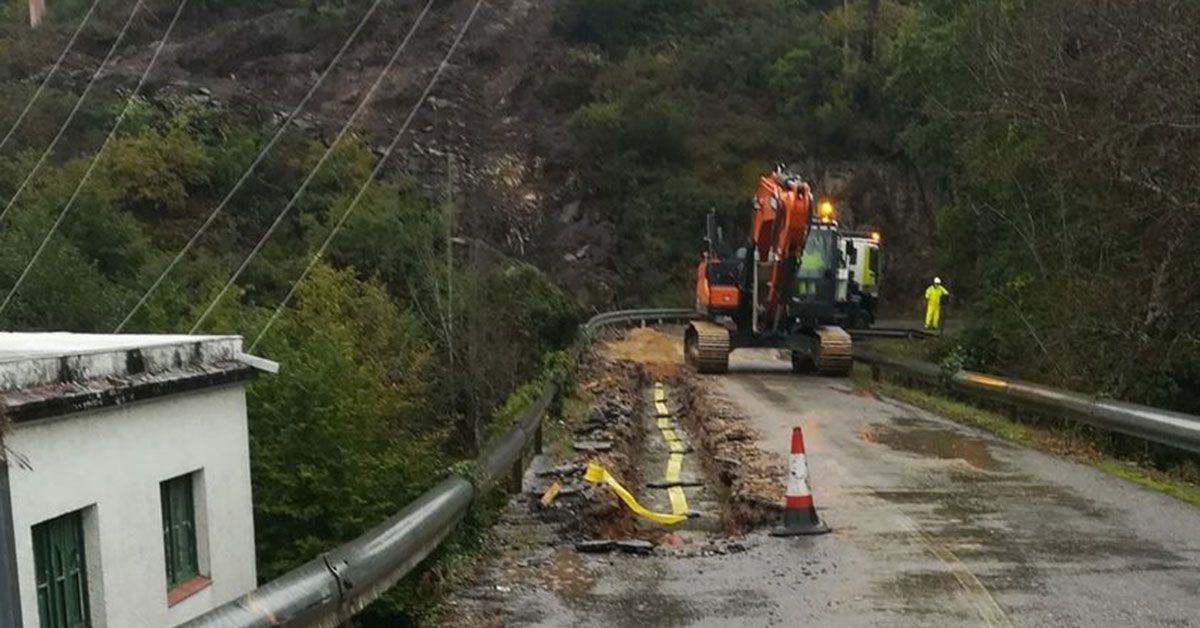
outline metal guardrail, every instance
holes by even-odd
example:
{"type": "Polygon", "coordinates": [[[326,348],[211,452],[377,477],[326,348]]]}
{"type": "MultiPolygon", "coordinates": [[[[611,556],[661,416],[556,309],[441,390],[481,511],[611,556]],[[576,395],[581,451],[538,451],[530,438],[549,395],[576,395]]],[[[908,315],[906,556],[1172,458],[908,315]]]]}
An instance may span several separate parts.
{"type": "Polygon", "coordinates": [[[1200,416],[1192,415],[1128,403],[1120,402],[1001,377],[963,370],[948,375],[937,365],[923,361],[884,354],[866,347],[856,346],[854,352],[856,359],[875,368],[887,368],[928,383],[949,385],[953,388],[987,400],[1019,404],[1036,411],[1068,416],[1095,427],[1200,454],[1200,416]]]}
{"type": "MultiPolygon", "coordinates": [[[[396,514],[355,539],[312,560],[249,593],[181,625],[187,628],[264,628],[274,626],[315,626],[332,628],[349,620],[430,555],[464,517],[480,489],[466,477],[450,476],[396,514]]],[[[511,473],[510,479],[519,488],[526,450],[541,451],[541,422],[552,401],[560,392],[555,384],[549,382],[515,428],[491,443],[479,459],[482,484],[489,484],[511,473]]],[[[660,324],[690,320],[695,312],[681,309],[621,310],[597,315],[586,323],[577,351],[597,332],[609,326],[660,324]]]]}

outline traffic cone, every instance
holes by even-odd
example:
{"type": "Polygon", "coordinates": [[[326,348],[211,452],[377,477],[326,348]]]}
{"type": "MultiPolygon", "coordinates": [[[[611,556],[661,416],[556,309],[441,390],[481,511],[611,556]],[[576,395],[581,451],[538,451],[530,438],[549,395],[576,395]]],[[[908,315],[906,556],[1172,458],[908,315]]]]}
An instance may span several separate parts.
{"type": "Polygon", "coordinates": [[[793,429],[783,525],[771,531],[772,536],[816,535],[830,532],[830,528],[821,521],[816,511],[808,481],[808,470],[802,431],[799,426],[793,429]]]}

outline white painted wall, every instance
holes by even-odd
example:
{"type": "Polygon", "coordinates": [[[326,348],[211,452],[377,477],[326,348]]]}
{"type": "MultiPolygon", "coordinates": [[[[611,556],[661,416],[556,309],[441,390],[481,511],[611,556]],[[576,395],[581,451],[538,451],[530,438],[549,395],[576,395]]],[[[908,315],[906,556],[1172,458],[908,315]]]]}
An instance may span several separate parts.
{"type": "Polygon", "coordinates": [[[10,458],[10,476],[23,618],[26,628],[38,626],[31,526],[75,510],[84,509],[84,530],[94,628],[152,628],[173,626],[254,589],[256,580],[253,524],[244,384],[236,384],[14,426],[4,442],[20,459],[10,458]],[[202,470],[201,481],[195,484],[200,565],[213,580],[211,586],[168,609],[159,484],[163,480],[202,470]],[[21,468],[21,459],[32,469],[21,468]]]}

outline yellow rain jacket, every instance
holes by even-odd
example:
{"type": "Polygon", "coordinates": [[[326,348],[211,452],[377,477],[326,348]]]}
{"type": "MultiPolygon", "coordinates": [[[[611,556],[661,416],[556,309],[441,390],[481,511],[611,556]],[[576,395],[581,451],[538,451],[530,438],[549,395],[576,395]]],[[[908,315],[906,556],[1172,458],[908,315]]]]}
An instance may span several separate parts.
{"type": "Polygon", "coordinates": [[[927,305],[925,320],[925,329],[936,329],[941,327],[941,304],[943,297],[947,296],[951,293],[942,284],[931,284],[926,290],[924,294],[927,305]]]}

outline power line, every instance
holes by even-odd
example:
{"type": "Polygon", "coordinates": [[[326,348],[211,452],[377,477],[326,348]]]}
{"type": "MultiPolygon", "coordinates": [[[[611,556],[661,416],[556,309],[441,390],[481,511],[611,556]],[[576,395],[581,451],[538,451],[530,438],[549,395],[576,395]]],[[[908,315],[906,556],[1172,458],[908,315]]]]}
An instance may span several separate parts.
{"type": "MultiPolygon", "coordinates": [[[[286,216],[330,157],[382,83],[387,71],[397,59],[401,51],[398,49],[388,64],[346,122],[314,167],[309,171],[301,185],[278,214],[267,230],[213,300],[188,333],[193,333],[204,322],[273,234],[286,216]]],[[[420,107],[436,79],[440,75],[449,59],[448,54],[435,74],[433,79],[402,128],[406,128],[415,112],[420,107]]],[[[450,50],[451,55],[461,39],[466,27],[473,19],[482,0],[478,1],[450,50]]]]}
{"type": "MultiPolygon", "coordinates": [[[[367,179],[360,187],[349,205],[315,253],[302,273],[294,283],[247,351],[252,352],[274,324],[295,294],[301,284],[315,266],[375,180],[381,173],[385,164],[399,144],[401,139],[429,96],[470,26],[474,20],[483,0],[477,0],[472,10],[427,86],[388,146],[367,179]]],[[[213,309],[224,294],[224,290],[214,300],[188,333],[194,333],[213,309]]],[[[226,288],[236,279],[236,274],[226,288]]],[[[269,232],[260,243],[264,242],[269,232]]],[[[249,262],[249,257],[243,265],[249,262]]]]}
{"type": "MultiPolygon", "coordinates": [[[[200,226],[185,245],[168,264],[115,329],[113,333],[120,333],[166,278],[198,242],[203,235],[223,211],[265,158],[267,154],[282,137],[294,119],[307,104],[334,68],[358,37],[383,0],[376,0],[363,15],[355,28],[318,78],[298,104],[292,109],[287,118],[230,190],[200,226]]],[[[401,45],[405,45],[425,18],[435,0],[429,0],[401,45]]]]}
{"type": "MultiPolygon", "coordinates": [[[[187,5],[189,0],[181,0],[178,7],[137,84],[127,100],[125,105],[109,132],[100,148],[91,160],[84,174],[75,187],[70,197],[17,280],[0,305],[0,314],[4,311],[44,251],[53,235],[72,209],[82,190],[94,172],[98,162],[110,145],[120,127],[133,107],[137,95],[143,88],[187,5]]],[[[139,0],[138,6],[143,3],[139,0]]]]}
{"type": "Polygon", "coordinates": [[[103,60],[92,75],[80,97],[75,104],[64,122],[33,168],[28,174],[8,201],[4,208],[0,213],[1,222],[45,163],[65,134],[69,126],[82,107],[84,102],[127,34],[138,11],[143,7],[145,0],[138,0],[134,6],[103,60]]]}
{"type": "Polygon", "coordinates": [[[94,0],[90,6],[74,32],[51,68],[6,134],[0,141],[0,152],[5,147],[32,109],[33,105],[46,89],[50,81],[60,68],[70,50],[74,47],[77,40],[92,16],[100,1],[94,0]]]}

